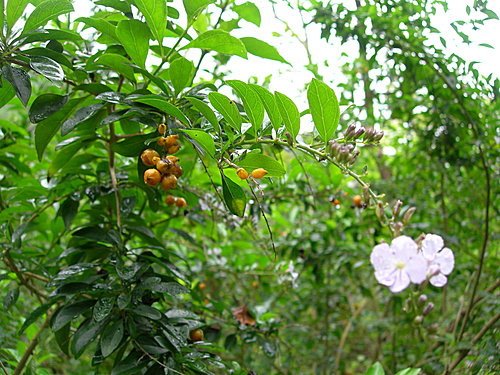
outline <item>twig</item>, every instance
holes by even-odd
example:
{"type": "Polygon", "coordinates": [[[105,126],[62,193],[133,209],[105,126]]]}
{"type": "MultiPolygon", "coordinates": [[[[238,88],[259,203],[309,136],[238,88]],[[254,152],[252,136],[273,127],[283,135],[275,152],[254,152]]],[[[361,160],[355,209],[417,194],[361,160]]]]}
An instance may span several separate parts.
{"type": "Polygon", "coordinates": [[[269,222],[260,202],[254,190],[250,184],[249,183],[249,187],[253,196],[256,201],[258,205],[265,222],[270,238],[271,243],[274,255],[274,259],[276,262],[277,257],[277,253],[275,245],[272,231],[269,222]]]}

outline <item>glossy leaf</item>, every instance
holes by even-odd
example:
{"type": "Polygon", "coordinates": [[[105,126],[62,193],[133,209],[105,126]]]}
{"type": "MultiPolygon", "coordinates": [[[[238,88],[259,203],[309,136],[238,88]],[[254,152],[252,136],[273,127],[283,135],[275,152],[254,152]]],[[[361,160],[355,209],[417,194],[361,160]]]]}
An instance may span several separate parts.
{"type": "MultiPolygon", "coordinates": [[[[12,28],[16,22],[22,15],[26,7],[30,0],[8,0],[5,9],[5,20],[9,28],[12,28]]],[[[1,25],[3,25],[3,21],[4,20],[0,18],[2,21],[1,25]]],[[[1,17],[3,18],[3,11],[1,17]]],[[[3,0],[2,3],[3,6],[3,0]]]]}
{"type": "Polygon", "coordinates": [[[175,90],[176,94],[189,85],[192,81],[195,68],[193,63],[183,57],[179,57],[170,63],[169,72],[170,80],[175,90]]]}
{"type": "Polygon", "coordinates": [[[57,331],[65,326],[78,316],[87,311],[95,304],[95,300],[84,300],[86,301],[81,301],[62,307],[56,314],[52,320],[51,327],[53,331],[57,331]]]}
{"type": "Polygon", "coordinates": [[[134,101],[145,104],[158,109],[163,112],[170,115],[175,117],[181,122],[189,126],[190,123],[186,116],[175,106],[167,101],[163,97],[157,96],[152,96],[150,97],[141,97],[134,99],[134,101]]]}
{"type": "Polygon", "coordinates": [[[31,95],[31,83],[30,78],[28,74],[25,70],[7,65],[2,66],[2,77],[10,83],[14,89],[17,96],[26,107],[31,95]]]}
{"type": "Polygon", "coordinates": [[[130,66],[130,62],[128,59],[121,55],[109,53],[105,53],[96,59],[95,63],[109,67],[121,74],[132,82],[136,81],[134,74],[134,69],[130,66]]]}
{"type": "Polygon", "coordinates": [[[298,109],[294,102],[288,97],[282,93],[276,92],[275,95],[277,105],[283,122],[286,128],[291,135],[294,140],[299,133],[300,127],[300,114],[298,109]]]}
{"type": "Polygon", "coordinates": [[[231,127],[240,132],[243,119],[242,118],[237,107],[234,102],[224,95],[216,92],[211,92],[208,96],[210,102],[213,106],[224,118],[231,127]]]}
{"type": "Polygon", "coordinates": [[[261,168],[265,168],[268,172],[267,177],[280,177],[284,175],[286,171],[280,162],[270,157],[256,152],[253,152],[246,155],[245,158],[238,162],[238,166],[245,168],[249,172],[254,169],[261,168]]]}
{"type": "Polygon", "coordinates": [[[377,362],[371,366],[367,371],[365,374],[366,375],[385,375],[385,372],[382,366],[379,362],[377,362]]]}
{"type": "Polygon", "coordinates": [[[35,56],[30,59],[30,65],[34,70],[42,75],[46,78],[52,81],[62,81],[64,78],[64,72],[61,66],[55,61],[47,57],[41,56],[35,56]]]}
{"type": "Polygon", "coordinates": [[[119,154],[128,157],[135,157],[140,154],[140,152],[146,148],[146,143],[149,139],[159,136],[156,132],[152,133],[134,136],[125,139],[119,142],[113,144],[113,150],[119,154]]]}
{"type": "Polygon", "coordinates": [[[56,19],[60,15],[68,13],[74,10],[72,5],[70,1],[66,0],[46,0],[39,4],[30,15],[27,19],[23,29],[23,33],[36,29],[45,25],[48,21],[56,19]]]}
{"type": "Polygon", "coordinates": [[[242,100],[245,111],[251,123],[256,130],[258,130],[261,128],[264,117],[264,107],[258,95],[255,91],[251,89],[249,85],[241,81],[235,80],[230,80],[225,82],[234,89],[237,94],[242,100]]]}
{"type": "Polygon", "coordinates": [[[63,136],[66,135],[70,132],[75,129],[77,125],[81,123],[90,118],[99,112],[99,111],[104,105],[99,103],[100,104],[94,104],[84,107],[80,109],[71,117],[62,124],[61,129],[61,133],[63,136]]]}
{"type": "Polygon", "coordinates": [[[137,20],[124,20],[119,22],[116,28],[116,35],[119,41],[121,42],[127,53],[137,65],[144,68],[149,49],[149,40],[151,35],[147,26],[143,23],[137,20]]]}
{"type": "Polygon", "coordinates": [[[183,129],[182,132],[188,135],[190,140],[196,148],[213,158],[215,157],[216,147],[213,138],[207,133],[201,130],[183,129]]]}
{"type": "Polygon", "coordinates": [[[277,130],[281,127],[282,121],[279,109],[276,100],[275,96],[266,89],[260,86],[254,84],[250,84],[249,87],[256,92],[263,104],[267,114],[274,128],[277,130]]]}
{"type": "Polygon", "coordinates": [[[73,336],[71,343],[71,351],[75,357],[75,358],[79,358],[89,344],[93,342],[98,336],[102,328],[102,323],[93,321],[94,320],[90,319],[80,325],[80,326],[73,336]]]}
{"type": "Polygon", "coordinates": [[[38,124],[35,129],[35,145],[39,161],[41,160],[44,152],[48,144],[57,132],[61,126],[63,121],[64,121],[70,116],[72,112],[81,102],[82,98],[76,98],[69,101],[60,109],[38,124]]]}
{"type": "Polygon", "coordinates": [[[136,5],[145,18],[146,22],[150,29],[153,36],[159,43],[161,45],[166,30],[167,20],[167,9],[165,0],[134,0],[135,5],[136,5]]]}
{"type": "Polygon", "coordinates": [[[216,116],[212,109],[204,102],[196,98],[192,97],[187,97],[186,99],[192,104],[194,108],[198,111],[211,123],[215,130],[219,131],[220,130],[220,126],[216,116]]]}
{"type": "Polygon", "coordinates": [[[192,20],[197,17],[198,14],[202,11],[210,4],[214,3],[214,0],[183,0],[183,3],[188,19],[192,20]]]}
{"type": "Polygon", "coordinates": [[[110,22],[103,19],[96,18],[90,17],[80,17],[75,21],[84,23],[86,25],[95,29],[101,33],[119,42],[119,40],[116,34],[116,26],[110,22]]]}
{"type": "Polygon", "coordinates": [[[261,22],[261,15],[258,7],[254,3],[250,2],[246,2],[239,5],[233,6],[233,10],[243,19],[256,25],[256,26],[260,26],[261,22]]]}
{"type": "Polygon", "coordinates": [[[245,193],[241,187],[229,178],[222,173],[221,173],[223,193],[223,197],[226,204],[230,211],[234,214],[240,217],[244,216],[247,199],[245,193]]]}
{"type": "Polygon", "coordinates": [[[338,125],[340,116],[340,111],[337,98],[333,90],[326,84],[314,78],[308,86],[307,96],[312,117],[315,126],[322,140],[326,142],[331,139],[338,125]]]}
{"type": "Polygon", "coordinates": [[[139,305],[132,310],[135,314],[154,320],[158,320],[162,318],[162,313],[158,310],[150,306],[146,305],[139,305]]]}
{"type": "Polygon", "coordinates": [[[275,47],[259,39],[252,37],[242,37],[241,40],[245,46],[247,52],[253,55],[263,58],[277,61],[285,63],[291,65],[288,61],[284,59],[275,47]]]}
{"type": "Polygon", "coordinates": [[[222,30],[211,30],[202,34],[181,49],[198,48],[205,50],[214,51],[223,54],[239,56],[245,58],[247,57],[247,52],[244,45],[241,40],[222,30]]]}
{"type": "Polygon", "coordinates": [[[124,333],[123,320],[119,320],[107,326],[102,333],[100,342],[101,346],[101,352],[103,357],[107,357],[115,351],[118,347],[123,339],[124,333]]]}
{"type": "Polygon", "coordinates": [[[66,230],[70,229],[71,225],[72,222],[78,211],[79,205],[79,201],[74,199],[71,197],[69,197],[62,203],[59,212],[60,215],[63,219],[66,230]]]}
{"type": "Polygon", "coordinates": [[[15,90],[9,82],[4,81],[2,86],[0,88],[0,108],[1,108],[11,100],[16,94],[15,90]]]}

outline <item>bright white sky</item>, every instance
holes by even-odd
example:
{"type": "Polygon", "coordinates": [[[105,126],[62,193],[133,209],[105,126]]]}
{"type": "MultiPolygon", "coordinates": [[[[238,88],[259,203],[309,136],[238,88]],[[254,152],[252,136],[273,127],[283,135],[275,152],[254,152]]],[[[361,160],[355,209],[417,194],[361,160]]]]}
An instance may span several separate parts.
{"type": "MultiPolygon", "coordinates": [[[[277,47],[282,56],[291,63],[292,67],[281,63],[263,59],[249,55],[248,60],[237,57],[233,57],[226,68],[232,72],[228,78],[246,81],[255,76],[261,83],[268,74],[272,76],[270,89],[283,92],[300,103],[305,101],[303,90],[305,86],[312,78],[312,74],[303,67],[307,64],[306,53],[302,45],[295,39],[284,32],[284,27],[281,22],[275,19],[270,2],[266,0],[253,0],[261,11],[262,21],[260,28],[245,21],[241,21],[242,30],[237,30],[233,33],[238,37],[251,36],[260,38],[277,47]],[[272,36],[274,32],[282,35],[278,37],[272,36]]],[[[467,33],[473,42],[472,46],[463,44],[450,26],[450,22],[462,19],[467,19],[465,8],[468,3],[472,8],[473,0],[449,0],[449,12],[442,12],[434,17],[434,22],[433,26],[442,31],[447,43],[447,48],[450,53],[455,53],[468,61],[478,61],[475,67],[485,75],[493,73],[496,77],[500,76],[500,21],[489,20],[479,31],[467,33]],[[489,43],[494,49],[479,46],[479,43],[489,43]]],[[[325,81],[335,87],[343,80],[339,67],[345,62],[341,56],[343,51],[351,55],[357,53],[357,42],[351,42],[341,47],[339,41],[332,37],[329,43],[320,38],[320,25],[312,24],[307,29],[308,37],[314,61],[320,68],[320,74],[324,77],[325,81]],[[328,62],[328,68],[323,62],[328,62]]],[[[284,2],[276,7],[279,17],[287,21],[297,34],[304,36],[300,16],[297,11],[290,9],[284,2]]],[[[92,2],[90,0],[74,0],[77,16],[89,14],[92,2]]],[[[491,0],[488,7],[500,15],[500,1],[491,0]]],[[[343,3],[348,7],[354,7],[354,0],[347,0],[343,3]]],[[[181,0],[173,0],[176,7],[182,9],[181,0]]],[[[190,51],[188,57],[192,55],[195,62],[197,51],[190,51]]],[[[210,61],[206,58],[204,67],[210,66],[210,61]]],[[[224,19],[230,19],[231,14],[226,14],[224,19]]],[[[247,0],[237,0],[241,4],[247,0]]]]}

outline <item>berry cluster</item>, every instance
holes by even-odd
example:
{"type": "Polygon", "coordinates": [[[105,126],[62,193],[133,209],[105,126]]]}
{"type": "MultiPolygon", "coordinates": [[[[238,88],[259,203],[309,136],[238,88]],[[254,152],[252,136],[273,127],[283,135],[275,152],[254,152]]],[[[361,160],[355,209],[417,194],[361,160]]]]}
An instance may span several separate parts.
{"type": "Polygon", "coordinates": [[[246,169],[242,168],[237,168],[236,172],[239,178],[245,180],[251,177],[255,179],[260,179],[264,177],[264,176],[268,174],[268,171],[262,168],[260,168],[254,169],[250,174],[246,169]]]}
{"type": "MultiPolygon", "coordinates": [[[[179,135],[171,135],[165,136],[167,129],[165,124],[158,125],[158,132],[163,135],[158,141],[158,145],[162,147],[165,151],[165,155],[161,156],[155,149],[147,149],[142,152],[141,157],[143,164],[149,167],[155,167],[147,169],[144,173],[144,182],[150,186],[155,186],[160,185],[163,190],[167,191],[176,188],[178,179],[182,176],[183,172],[182,168],[179,164],[179,158],[173,155],[180,150],[179,135]]],[[[170,195],[166,199],[167,205],[175,205],[178,207],[184,207],[188,205],[184,198],[174,197],[170,195]]]]}

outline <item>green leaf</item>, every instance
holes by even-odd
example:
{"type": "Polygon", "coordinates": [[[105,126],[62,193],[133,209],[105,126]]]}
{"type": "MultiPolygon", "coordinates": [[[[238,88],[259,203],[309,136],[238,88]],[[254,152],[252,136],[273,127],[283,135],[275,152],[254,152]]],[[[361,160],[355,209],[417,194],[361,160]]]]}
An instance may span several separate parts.
{"type": "Polygon", "coordinates": [[[29,113],[30,121],[35,124],[45,119],[56,112],[60,110],[68,101],[68,95],[46,94],[42,94],[33,101],[30,108],[29,113]]]}
{"type": "MultiPolygon", "coordinates": [[[[22,15],[26,7],[30,0],[9,0],[6,7],[5,12],[6,10],[6,15],[5,19],[9,28],[12,28],[16,22],[22,15]]],[[[3,19],[1,25],[3,30],[3,19]]]]}
{"type": "Polygon", "coordinates": [[[143,96],[138,98],[134,99],[134,101],[148,105],[158,109],[163,112],[170,115],[175,117],[181,122],[186,125],[190,126],[190,123],[186,116],[175,106],[167,101],[163,97],[157,96],[143,96]]]}
{"type": "Polygon", "coordinates": [[[267,114],[274,128],[277,130],[282,126],[282,120],[275,96],[266,89],[260,86],[254,84],[250,84],[249,87],[257,93],[259,97],[263,104],[267,114]]]}
{"type": "Polygon", "coordinates": [[[299,133],[300,127],[300,114],[298,109],[294,102],[288,97],[282,93],[276,92],[275,95],[277,105],[282,119],[286,128],[291,135],[294,140],[299,133]]]}
{"type": "Polygon", "coordinates": [[[222,30],[211,30],[202,34],[181,49],[198,48],[213,51],[223,54],[239,56],[243,58],[247,58],[247,52],[244,45],[241,40],[222,30]]]}
{"type": "Polygon", "coordinates": [[[35,131],[35,146],[37,151],[38,159],[41,160],[44,152],[47,146],[50,141],[58,131],[63,121],[67,119],[75,108],[79,105],[83,98],[76,98],[70,100],[66,105],[46,119],[42,121],[36,126],[35,131]]]}
{"type": "Polygon", "coordinates": [[[48,21],[56,18],[60,15],[72,12],[74,10],[72,5],[70,1],[66,0],[46,0],[38,5],[27,19],[22,33],[36,29],[45,25],[48,21]]]}
{"type": "Polygon", "coordinates": [[[5,13],[5,5],[4,0],[0,0],[0,26],[1,24],[0,31],[0,38],[3,37],[4,33],[4,29],[5,13]]]}
{"type": "Polygon", "coordinates": [[[492,44],[485,43],[480,43],[479,46],[482,46],[488,48],[494,49],[496,48],[491,45],[492,44]]]}
{"type": "Polygon", "coordinates": [[[144,68],[149,49],[149,43],[150,33],[146,24],[137,20],[124,20],[119,22],[116,28],[116,35],[119,41],[121,42],[127,53],[136,64],[141,67],[144,68]]]}
{"type": "Polygon", "coordinates": [[[65,121],[62,125],[61,129],[61,133],[63,136],[66,135],[76,128],[77,125],[92,117],[98,113],[103,106],[103,104],[99,103],[98,104],[94,104],[81,108],[71,117],[65,121]]]}
{"type": "Polygon", "coordinates": [[[52,301],[44,304],[38,307],[28,315],[19,331],[19,335],[22,335],[25,330],[32,324],[41,316],[46,313],[49,309],[55,302],[56,301],[52,301]]]}
{"type": "Polygon", "coordinates": [[[139,315],[148,318],[152,320],[160,320],[162,316],[162,313],[158,310],[150,306],[146,305],[139,305],[132,310],[136,315],[139,315]]]}
{"type": "Polygon", "coordinates": [[[16,94],[15,90],[9,82],[3,82],[3,84],[0,88],[0,108],[1,108],[5,105],[10,102],[10,101],[16,94]]]}
{"type": "Polygon", "coordinates": [[[118,347],[123,339],[124,333],[123,321],[119,320],[114,323],[107,326],[104,330],[101,336],[101,342],[100,340],[101,348],[101,352],[103,357],[107,357],[115,351],[118,347]]]}
{"type": "MultiPolygon", "coordinates": [[[[23,53],[31,57],[34,56],[42,56],[47,57],[55,61],[60,64],[65,66],[73,70],[73,66],[72,64],[63,53],[58,52],[45,47],[35,47],[29,49],[23,50],[23,53]]],[[[55,41],[51,41],[55,43],[60,43],[55,41]]]]}
{"type": "Polygon", "coordinates": [[[96,322],[91,319],[89,319],[80,325],[80,326],[73,336],[71,344],[71,351],[75,357],[75,358],[79,358],[89,344],[93,342],[97,337],[103,326],[102,322],[96,322]]]}
{"type": "Polygon", "coordinates": [[[283,58],[275,47],[259,39],[252,37],[244,37],[240,39],[243,43],[248,53],[263,58],[277,61],[285,63],[291,65],[288,61],[283,58]]]}
{"type": "Polygon", "coordinates": [[[79,205],[79,201],[69,197],[61,204],[58,214],[62,217],[66,230],[70,229],[71,225],[72,222],[78,211],[79,205]]]}
{"type": "Polygon", "coordinates": [[[77,33],[72,31],[66,30],[44,29],[43,32],[37,31],[31,32],[25,35],[25,43],[30,43],[38,41],[64,40],[76,42],[80,42],[82,40],[81,36],[77,33]]]}
{"type": "Polygon", "coordinates": [[[183,133],[187,134],[189,139],[197,149],[202,149],[199,151],[202,151],[214,159],[216,150],[215,144],[213,138],[207,133],[201,130],[182,129],[183,133]]]}
{"type": "Polygon", "coordinates": [[[65,326],[78,316],[87,311],[95,304],[95,300],[84,300],[62,307],[56,314],[52,320],[51,327],[53,331],[57,331],[65,326]]]}
{"type": "Polygon", "coordinates": [[[187,16],[189,20],[192,20],[197,17],[199,13],[205,9],[208,5],[213,3],[215,1],[213,0],[183,0],[183,4],[186,11],[187,16]]]}
{"type": "Polygon", "coordinates": [[[31,83],[30,78],[27,72],[21,69],[7,65],[2,66],[2,73],[4,78],[11,84],[14,89],[17,96],[26,107],[28,102],[31,95],[31,83]]]}
{"type": "Polygon", "coordinates": [[[181,90],[190,85],[191,81],[192,81],[195,68],[193,63],[183,57],[179,57],[170,63],[169,72],[170,79],[175,90],[175,93],[178,94],[181,90]]]}
{"type": "Polygon", "coordinates": [[[395,375],[416,375],[420,374],[421,370],[419,369],[408,368],[403,370],[402,370],[396,373],[395,375]]]}
{"type": "Polygon", "coordinates": [[[228,98],[224,95],[216,92],[211,92],[208,96],[210,102],[217,111],[222,115],[229,125],[239,132],[241,129],[241,125],[243,120],[235,103],[228,98]]]}
{"type": "Polygon", "coordinates": [[[78,22],[81,22],[88,26],[93,28],[105,35],[119,42],[116,32],[116,26],[109,22],[103,19],[94,18],[88,17],[81,17],[75,20],[78,22]]]}
{"type": "Polygon", "coordinates": [[[317,79],[313,79],[308,87],[307,94],[308,101],[313,121],[318,132],[322,140],[326,142],[331,139],[338,125],[340,116],[340,110],[337,97],[332,89],[327,85],[317,79]]]}
{"type": "Polygon", "coordinates": [[[118,73],[122,75],[132,82],[136,81],[134,73],[134,70],[130,64],[130,61],[125,57],[121,55],[109,53],[105,53],[97,58],[94,63],[98,64],[103,65],[111,68],[118,73]]]}
{"type": "Polygon", "coordinates": [[[186,99],[192,104],[195,109],[199,112],[211,123],[215,130],[220,131],[220,126],[216,116],[212,109],[204,102],[196,98],[192,97],[187,97],[186,99]]]}
{"type": "Polygon", "coordinates": [[[267,177],[279,177],[283,176],[286,172],[283,166],[276,160],[270,157],[256,152],[253,152],[246,155],[244,159],[238,162],[238,166],[242,167],[249,171],[259,168],[265,168],[268,172],[267,177]]]}
{"type": "Polygon", "coordinates": [[[236,215],[240,217],[244,216],[247,199],[245,193],[241,187],[221,172],[222,183],[223,191],[223,197],[226,204],[231,212],[236,215]]]}
{"type": "Polygon", "coordinates": [[[233,9],[241,18],[258,26],[260,26],[261,22],[261,15],[259,10],[257,6],[253,3],[249,2],[246,2],[240,5],[233,5],[233,9]]]}
{"type": "Polygon", "coordinates": [[[385,372],[382,366],[379,362],[377,362],[371,366],[367,371],[365,374],[366,375],[385,375],[385,372]]]}
{"type": "Polygon", "coordinates": [[[166,30],[167,20],[167,9],[165,0],[134,0],[135,4],[140,11],[144,16],[147,24],[149,27],[154,38],[158,41],[160,46],[162,45],[162,41],[166,30]]]}
{"type": "Polygon", "coordinates": [[[264,117],[264,107],[258,95],[255,91],[251,89],[249,85],[241,81],[235,80],[226,81],[226,83],[234,89],[238,95],[242,100],[245,111],[248,116],[250,123],[252,124],[256,131],[261,128],[264,117]]]}
{"type": "Polygon", "coordinates": [[[156,137],[158,134],[155,132],[147,134],[134,136],[127,138],[122,141],[113,144],[112,148],[116,152],[121,155],[128,157],[137,157],[141,152],[141,151],[145,149],[145,142],[152,138],[156,137]]]}
{"type": "Polygon", "coordinates": [[[71,326],[69,322],[67,325],[58,330],[54,332],[54,336],[58,345],[62,352],[66,354],[67,355],[69,355],[69,346],[70,338],[71,326]]]}
{"type": "Polygon", "coordinates": [[[19,287],[15,286],[7,290],[3,300],[3,305],[4,311],[9,310],[17,301],[19,297],[19,287]]]}
{"type": "Polygon", "coordinates": [[[46,78],[52,81],[62,81],[64,78],[64,72],[61,66],[55,61],[50,58],[43,56],[35,56],[30,59],[30,65],[34,70],[42,75],[46,78]]]}
{"type": "Polygon", "coordinates": [[[481,11],[482,12],[489,17],[486,19],[494,19],[498,20],[499,18],[497,14],[492,10],[486,8],[482,8],[481,11]]]}

